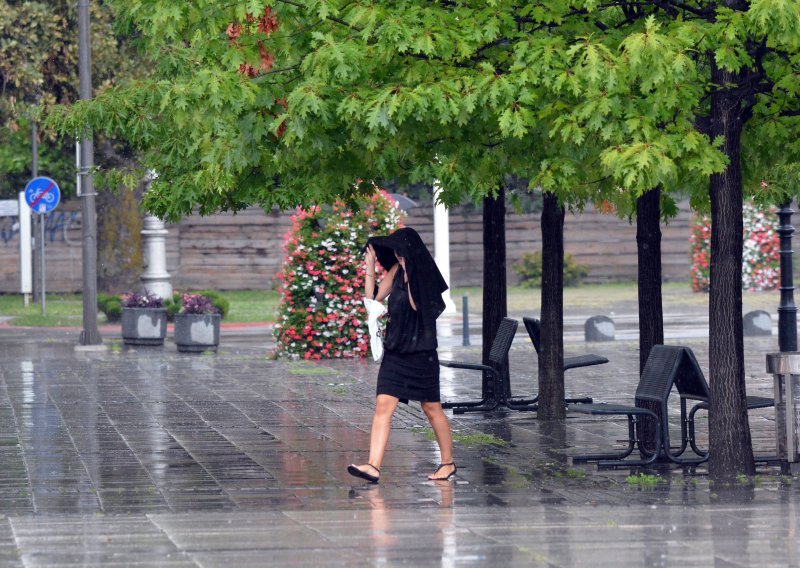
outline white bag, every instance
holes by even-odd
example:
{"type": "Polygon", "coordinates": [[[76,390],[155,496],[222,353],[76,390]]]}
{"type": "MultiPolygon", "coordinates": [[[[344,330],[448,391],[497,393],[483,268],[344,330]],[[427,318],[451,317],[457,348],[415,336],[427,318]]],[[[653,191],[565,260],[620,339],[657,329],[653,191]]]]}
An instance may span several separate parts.
{"type": "Polygon", "coordinates": [[[374,361],[378,361],[382,358],[383,352],[383,343],[378,324],[378,318],[386,312],[386,308],[383,303],[371,299],[365,298],[364,303],[367,313],[367,322],[370,335],[370,345],[374,361]]]}

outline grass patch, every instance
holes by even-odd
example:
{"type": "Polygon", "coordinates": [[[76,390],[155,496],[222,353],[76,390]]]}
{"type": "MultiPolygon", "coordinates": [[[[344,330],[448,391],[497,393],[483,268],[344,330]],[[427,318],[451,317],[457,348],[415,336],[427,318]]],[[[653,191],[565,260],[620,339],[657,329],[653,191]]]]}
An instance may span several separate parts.
{"type": "Polygon", "coordinates": [[[507,446],[509,442],[490,434],[481,433],[471,434],[463,434],[453,433],[453,441],[467,446],[476,445],[484,445],[507,446]]]}
{"type": "MultiPolygon", "coordinates": [[[[31,303],[27,307],[23,306],[22,296],[18,294],[0,294],[0,315],[13,317],[11,325],[27,327],[47,327],[82,326],[83,301],[81,294],[46,294],[46,316],[41,316],[41,306],[37,303],[31,303]]],[[[230,303],[230,310],[223,322],[242,323],[273,321],[280,297],[277,291],[264,291],[245,290],[221,292],[230,303]]],[[[104,315],[98,313],[98,324],[104,325],[108,323],[104,315]]]]}
{"type": "Polygon", "coordinates": [[[240,291],[230,291],[222,292],[223,296],[230,301],[230,310],[224,321],[238,323],[274,321],[277,308],[279,304],[280,295],[277,291],[244,290],[240,291]]]}
{"type": "MultiPolygon", "coordinates": [[[[490,434],[481,433],[471,434],[461,434],[453,431],[452,436],[453,442],[468,446],[485,445],[506,446],[508,442],[490,434]]],[[[411,432],[424,435],[427,441],[435,441],[435,436],[432,428],[412,427],[411,432]]]]}
{"type": "Polygon", "coordinates": [[[565,476],[570,479],[581,479],[585,478],[587,474],[584,470],[574,468],[570,468],[565,471],[565,476]]]}
{"type": "MultiPolygon", "coordinates": [[[[1,294],[0,299],[0,316],[12,316],[11,324],[21,326],[81,326],[83,309],[81,295],[75,294],[47,294],[45,304],[46,316],[42,316],[40,303],[30,303],[27,307],[23,305],[22,294],[1,294]]],[[[100,316],[99,321],[105,321],[105,316],[100,316]]]]}
{"type": "MultiPolygon", "coordinates": [[[[47,316],[42,318],[39,304],[30,304],[27,308],[22,306],[22,296],[18,294],[0,294],[0,316],[13,316],[12,325],[25,326],[82,326],[82,300],[80,294],[48,294],[46,305],[47,316]]],[[[623,283],[591,284],[564,288],[564,304],[572,310],[602,306],[605,312],[623,312],[637,303],[637,288],[635,282],[623,283]]],[[[241,290],[221,292],[231,305],[225,321],[231,323],[248,323],[274,321],[281,295],[275,290],[241,290]]],[[[689,306],[707,309],[709,296],[703,293],[693,293],[688,282],[664,283],[662,290],[665,313],[689,306]]],[[[534,288],[509,287],[508,292],[508,313],[538,313],[541,307],[541,290],[534,288]]],[[[779,301],[779,291],[759,292],[743,291],[743,310],[764,309],[772,314],[779,301]]],[[[452,290],[452,296],[460,311],[462,295],[468,295],[470,313],[477,315],[482,313],[482,289],[478,287],[466,288],[462,287],[452,290]]],[[[104,315],[100,314],[98,320],[99,325],[107,323],[104,315]]]]}
{"type": "Polygon", "coordinates": [[[308,376],[313,376],[336,375],[335,371],[325,367],[306,365],[291,365],[288,370],[289,374],[308,376]]]}
{"type": "MultiPolygon", "coordinates": [[[[564,305],[574,309],[603,307],[604,313],[624,311],[637,302],[637,282],[623,282],[621,283],[589,284],[564,288],[564,305]]],[[[705,293],[693,293],[689,282],[671,282],[662,284],[662,292],[664,313],[686,306],[708,308],[709,295],[705,293]]],[[[541,308],[541,290],[537,288],[508,287],[508,313],[521,313],[538,312],[541,308]]],[[[760,309],[773,313],[779,302],[779,291],[753,292],[743,290],[743,307],[745,311],[760,309]]],[[[452,297],[457,305],[457,310],[462,310],[461,298],[465,293],[468,297],[470,314],[482,314],[482,289],[478,287],[459,287],[452,290],[452,297]]]]}
{"type": "Polygon", "coordinates": [[[660,476],[641,473],[629,476],[628,476],[626,480],[629,486],[640,487],[646,487],[651,488],[664,481],[660,476]]]}

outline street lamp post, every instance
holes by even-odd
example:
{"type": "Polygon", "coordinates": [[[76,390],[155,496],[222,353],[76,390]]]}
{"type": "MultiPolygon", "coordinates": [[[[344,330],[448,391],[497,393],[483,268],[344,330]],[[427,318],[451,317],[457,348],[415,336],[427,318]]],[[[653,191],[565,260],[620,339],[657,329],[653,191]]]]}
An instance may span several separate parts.
{"type": "Polygon", "coordinates": [[[791,223],[791,216],[793,212],[791,208],[791,202],[786,202],[780,206],[778,211],[779,223],[778,233],[780,237],[780,301],[778,309],[778,324],[779,348],[781,352],[792,352],[797,351],[797,308],[794,302],[793,294],[794,288],[793,284],[792,249],[791,241],[794,229],[791,223]]]}
{"type": "MultiPolygon", "coordinates": [[[[155,295],[167,300],[172,298],[173,290],[170,280],[170,275],[167,271],[166,244],[166,237],[168,232],[163,221],[151,214],[146,214],[143,220],[142,239],[142,247],[145,252],[145,269],[140,278],[145,292],[155,295]]],[[[147,177],[147,190],[157,175],[155,171],[149,171],[147,177]]]]}
{"type": "MultiPolygon", "coordinates": [[[[81,139],[80,152],[80,164],[79,174],[81,178],[82,244],[83,308],[83,327],[79,343],[83,346],[102,345],[102,340],[97,325],[97,225],[95,199],[92,174],[94,163],[93,143],[91,132],[87,130],[81,139]]],[[[79,43],[79,92],[81,100],[91,100],[92,94],[90,28],[89,9],[91,0],[77,0],[79,43]]]]}
{"type": "MultiPolygon", "coordinates": [[[[441,189],[438,180],[434,180],[433,188],[434,208],[434,258],[438,268],[446,282],[448,286],[451,286],[450,277],[450,254],[449,231],[449,215],[446,206],[438,200],[441,189]]],[[[445,303],[445,314],[455,314],[456,310],[455,305],[451,297],[449,288],[442,293],[442,298],[445,303]]]]}

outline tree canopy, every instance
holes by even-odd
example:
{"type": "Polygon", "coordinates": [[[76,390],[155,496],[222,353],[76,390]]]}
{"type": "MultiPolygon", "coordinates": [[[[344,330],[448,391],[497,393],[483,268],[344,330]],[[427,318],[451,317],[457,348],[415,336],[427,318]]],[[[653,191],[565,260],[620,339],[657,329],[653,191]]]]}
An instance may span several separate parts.
{"type": "Polygon", "coordinates": [[[591,2],[543,2],[520,7],[509,2],[282,2],[254,1],[226,4],[197,0],[176,6],[145,0],[114,3],[126,31],[137,34],[158,66],[146,80],[103,92],[93,104],[78,105],[62,124],[72,132],[84,125],[123,134],[147,154],[146,162],[161,174],[146,203],[156,213],[173,219],[199,208],[202,213],[257,204],[286,207],[333,200],[354,191],[353,178],[441,180],[444,200],[453,203],[465,194],[477,199],[497,188],[504,174],[513,173],[558,193],[565,201],[581,203],[600,187],[612,192],[621,187],[642,192],[659,183],[671,186],[688,173],[707,176],[725,163],[708,138],[695,130],[690,119],[703,90],[692,83],[697,73],[677,39],[660,37],[655,19],[631,21],[629,30],[619,5],[597,11],[595,19],[614,34],[604,34],[592,21],[591,2]],[[677,53],[672,64],[653,65],[654,58],[666,59],[677,53]]]}
{"type": "Polygon", "coordinates": [[[77,106],[62,125],[73,132],[85,124],[123,134],[141,149],[161,176],[147,205],[172,219],[199,207],[203,213],[258,203],[289,207],[347,196],[354,178],[404,177],[414,181],[441,180],[447,202],[465,193],[476,198],[495,189],[504,173],[516,173],[563,196],[591,197],[596,190],[643,192],[655,187],[694,189],[695,203],[703,201],[710,173],[722,171],[728,159],[709,135],[710,92],[718,87],[707,72],[711,65],[753,69],[753,113],[758,116],[748,131],[748,171],[754,179],[770,179],[770,190],[787,190],[796,171],[797,50],[797,0],[763,0],[751,2],[645,2],[547,1],[520,3],[497,1],[290,2],[253,0],[222,4],[208,0],[193,0],[176,6],[151,0],[111,0],[124,32],[136,36],[157,65],[146,79],[103,92],[94,103],[77,106]],[[778,156],[768,150],[779,140],[787,151],[778,156]]]}

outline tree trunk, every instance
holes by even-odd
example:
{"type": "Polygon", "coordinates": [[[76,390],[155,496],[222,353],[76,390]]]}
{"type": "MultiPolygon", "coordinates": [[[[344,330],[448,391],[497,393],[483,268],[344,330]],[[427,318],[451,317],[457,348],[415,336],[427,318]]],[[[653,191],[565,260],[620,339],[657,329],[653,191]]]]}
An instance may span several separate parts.
{"type": "MultiPolygon", "coordinates": [[[[639,334],[639,372],[641,376],[652,347],[664,343],[663,325],[661,240],[660,221],[661,213],[660,206],[661,188],[657,187],[637,198],[637,224],[638,284],[639,334]]],[[[639,437],[649,449],[655,447],[655,429],[651,421],[640,422],[639,437]]],[[[656,403],[643,403],[644,406],[660,415],[660,406],[656,403]]]]}
{"type": "Polygon", "coordinates": [[[108,293],[115,293],[133,290],[138,291],[141,287],[140,277],[143,269],[143,258],[141,232],[143,225],[143,220],[139,205],[141,191],[136,191],[126,188],[121,188],[115,192],[107,191],[99,192],[97,198],[98,222],[98,290],[108,293]]]}
{"type": "Polygon", "coordinates": [[[661,240],[660,221],[661,213],[660,206],[661,188],[654,188],[637,199],[637,229],[638,281],[639,331],[639,346],[640,352],[639,371],[641,375],[653,345],[663,344],[664,339],[663,326],[661,240]]]}
{"type": "Polygon", "coordinates": [[[559,205],[557,198],[553,193],[545,192],[541,220],[542,242],[541,337],[541,346],[538,363],[539,387],[538,418],[544,420],[554,420],[566,418],[563,361],[563,267],[564,255],[563,240],[564,208],[559,205]]]}
{"type": "Polygon", "coordinates": [[[743,249],[742,186],[740,155],[740,138],[749,109],[745,109],[745,95],[735,87],[743,82],[741,73],[735,73],[712,67],[712,83],[723,86],[711,94],[711,139],[722,137],[724,153],[729,157],[729,164],[725,171],[711,176],[710,187],[712,225],[709,312],[710,317],[709,380],[712,403],[709,414],[709,473],[712,478],[725,481],[735,479],[738,474],[753,475],[755,471],[750,431],[747,416],[745,385],[742,318],[742,253],[743,249]]]}
{"type": "MultiPolygon", "coordinates": [[[[505,188],[501,185],[496,198],[489,196],[485,197],[483,203],[483,291],[482,356],[482,361],[488,361],[492,343],[502,320],[507,314],[507,284],[506,261],[505,220],[505,188]]],[[[503,369],[503,383],[506,395],[510,392],[509,371],[507,363],[503,369]]],[[[490,377],[484,376],[484,393],[490,377]]]]}
{"type": "MultiPolygon", "coordinates": [[[[120,188],[114,191],[98,191],[96,201],[97,217],[97,283],[99,292],[116,293],[128,291],[139,291],[141,287],[140,277],[144,268],[141,233],[143,226],[143,216],[140,205],[145,186],[143,182],[134,189],[120,188]]],[[[107,139],[96,137],[96,154],[104,168],[133,168],[137,163],[129,157],[131,151],[107,139]]]]}

